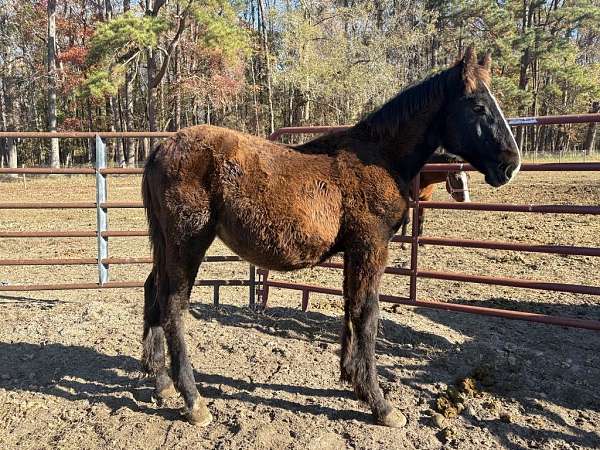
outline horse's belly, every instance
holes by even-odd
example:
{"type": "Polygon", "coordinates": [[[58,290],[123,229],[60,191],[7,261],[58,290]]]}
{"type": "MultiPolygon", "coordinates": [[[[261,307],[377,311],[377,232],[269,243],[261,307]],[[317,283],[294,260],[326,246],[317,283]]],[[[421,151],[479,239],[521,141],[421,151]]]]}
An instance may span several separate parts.
{"type": "Polygon", "coordinates": [[[340,228],[341,212],[341,204],[337,202],[326,202],[321,199],[294,196],[286,201],[275,202],[276,197],[264,202],[240,194],[227,200],[218,214],[217,235],[228,247],[241,257],[258,266],[276,270],[292,270],[312,266],[323,260],[337,241],[340,228]]]}
{"type": "Polygon", "coordinates": [[[334,245],[336,236],[332,233],[328,235],[318,233],[310,234],[299,226],[282,223],[277,224],[264,222],[240,223],[237,217],[230,217],[229,220],[219,221],[217,228],[217,235],[233,252],[249,262],[263,268],[286,271],[310,267],[320,262],[330,251],[334,245]]]}
{"type": "Polygon", "coordinates": [[[316,155],[302,155],[289,150],[274,152],[256,150],[236,153],[220,162],[219,177],[220,196],[217,210],[217,234],[226,245],[243,258],[261,267],[279,270],[291,270],[315,265],[328,253],[337,240],[341,224],[342,206],[341,192],[332,177],[329,159],[316,155]]]}

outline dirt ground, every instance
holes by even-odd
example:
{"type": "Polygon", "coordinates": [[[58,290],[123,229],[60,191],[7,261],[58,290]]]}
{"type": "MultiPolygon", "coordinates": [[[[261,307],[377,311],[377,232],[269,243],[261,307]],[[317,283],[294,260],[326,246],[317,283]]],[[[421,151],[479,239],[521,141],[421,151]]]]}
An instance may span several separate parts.
{"type": "MultiPolygon", "coordinates": [[[[272,288],[269,309],[261,314],[247,308],[248,288],[221,288],[221,308],[212,307],[212,289],[196,288],[192,295],[193,306],[186,318],[188,347],[201,393],[206,397],[215,421],[205,429],[193,427],[180,419],[181,398],[159,407],[152,397],[152,382],[139,376],[143,293],[140,289],[0,293],[2,324],[0,328],[0,449],[129,449],[182,448],[253,449],[532,448],[555,449],[600,448],[600,333],[426,309],[383,304],[378,346],[379,376],[385,395],[408,416],[408,425],[400,431],[372,425],[369,413],[338,380],[338,336],[342,311],[340,298],[313,294],[308,314],[300,310],[300,292],[272,288]]],[[[597,217],[470,212],[428,211],[425,235],[557,244],[600,246],[600,224],[597,217]]],[[[422,268],[600,285],[599,258],[430,247],[419,250],[422,268]]],[[[419,282],[419,298],[600,320],[598,297],[425,280],[419,282]]],[[[479,175],[472,176],[472,196],[475,201],[600,204],[600,173],[523,173],[515,183],[496,191],[484,185],[479,175]]],[[[93,177],[73,176],[0,182],[0,201],[93,201],[93,177]]],[[[95,229],[95,211],[0,210],[1,230],[95,229]]],[[[96,256],[94,238],[61,239],[0,239],[0,259],[52,257],[79,258],[96,256]]],[[[0,266],[0,282],[12,284],[96,282],[96,266],[0,266]]],[[[329,268],[273,275],[274,279],[299,281],[340,288],[340,272],[329,268]]],[[[110,255],[117,257],[149,255],[146,238],[110,238],[110,255]]],[[[109,196],[112,201],[139,199],[139,177],[110,177],[109,196]]],[[[200,278],[246,278],[246,263],[213,263],[202,266],[200,278]]],[[[144,229],[142,210],[110,210],[110,230],[144,229]]],[[[148,265],[111,266],[111,280],[144,280],[148,265]]],[[[407,278],[385,275],[383,293],[407,295],[407,278]]],[[[410,253],[393,243],[389,264],[398,267],[406,266],[410,253]]],[[[209,254],[231,254],[219,243],[215,243],[209,254]]],[[[435,198],[445,200],[448,195],[440,189],[435,198]]]]}

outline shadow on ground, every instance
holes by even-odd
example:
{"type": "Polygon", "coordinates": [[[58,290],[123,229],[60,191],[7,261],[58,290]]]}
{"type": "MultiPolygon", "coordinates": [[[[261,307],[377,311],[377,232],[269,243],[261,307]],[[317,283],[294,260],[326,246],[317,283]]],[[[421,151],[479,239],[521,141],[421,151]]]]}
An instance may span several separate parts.
{"type": "MultiPolygon", "coordinates": [[[[432,332],[414,331],[408,320],[412,316],[386,314],[381,323],[378,351],[398,358],[397,364],[379,367],[385,384],[402,382],[421,390],[424,383],[451,383],[460,377],[468,375],[479,365],[486,363],[493,371],[495,382],[489,389],[492,394],[517,404],[526,414],[540,416],[568,431],[535,430],[535,426],[511,425],[510,433],[528,439],[539,434],[541,440],[559,439],[571,444],[596,447],[600,444],[600,435],[582,430],[548,408],[541,405],[539,400],[573,410],[600,412],[600,362],[597,349],[600,344],[600,336],[593,332],[431,310],[420,308],[417,313],[431,322],[432,332]],[[437,325],[451,328],[465,337],[464,343],[457,345],[434,331],[437,325]],[[399,365],[402,359],[423,361],[420,366],[399,365]],[[398,375],[398,369],[409,369],[413,378],[398,375]],[[578,349],[577,353],[569,352],[569,345],[578,349]]],[[[74,401],[81,400],[104,404],[114,411],[122,407],[171,419],[180,417],[177,410],[158,407],[150,402],[151,390],[149,380],[138,381],[139,362],[130,356],[109,356],[89,347],[55,344],[41,345],[0,342],[1,389],[15,391],[37,392],[74,401]]],[[[338,319],[318,312],[304,312],[290,308],[271,308],[260,314],[243,307],[223,306],[217,309],[210,305],[192,304],[192,314],[199,321],[216,321],[225,326],[256,330],[262,333],[289,339],[333,343],[338,341],[340,323],[338,319]]],[[[203,386],[202,393],[208,398],[233,399],[253,405],[264,405],[285,410],[326,416],[330,419],[370,421],[370,416],[357,410],[341,410],[316,404],[303,404],[287,399],[262,397],[255,392],[257,388],[318,397],[348,397],[349,391],[341,388],[321,389],[286,384],[256,383],[213,374],[195,374],[203,386]],[[223,392],[221,385],[233,388],[223,392]]],[[[515,447],[506,435],[507,425],[496,419],[479,423],[499,438],[506,447],[515,447]]],[[[565,307],[565,315],[578,316],[577,307],[565,307]]]]}
{"type": "MultiPolygon", "coordinates": [[[[399,316],[398,320],[381,319],[377,353],[422,361],[426,364],[384,366],[380,364],[379,372],[385,381],[406,383],[416,390],[421,390],[424,382],[432,384],[439,382],[450,384],[482,367],[491,373],[494,382],[484,389],[495,397],[517,403],[522,414],[543,417],[549,422],[568,430],[563,432],[537,428],[533,421],[529,427],[510,423],[509,432],[514,435],[521,435],[524,440],[543,441],[559,439],[571,444],[600,447],[600,433],[587,432],[567,421],[547,405],[556,405],[585,414],[589,412],[600,412],[600,356],[597,349],[600,344],[600,336],[597,332],[518,321],[419,308],[415,311],[432,322],[432,332],[414,331],[407,319],[399,316]],[[465,338],[465,343],[458,346],[435,331],[438,325],[453,329],[465,338]],[[410,370],[420,376],[412,378],[398,375],[398,368],[410,370]]],[[[312,311],[304,312],[292,308],[274,307],[259,315],[246,308],[227,306],[216,309],[208,305],[194,304],[191,313],[199,320],[217,321],[223,325],[254,329],[273,336],[310,341],[338,342],[340,319],[312,311]]],[[[600,308],[589,305],[564,305],[493,298],[493,302],[466,300],[462,302],[473,305],[520,310],[582,318],[595,319],[600,308]]],[[[506,447],[514,448],[515,444],[507,438],[507,424],[498,418],[477,423],[497,436],[506,447]]]]}

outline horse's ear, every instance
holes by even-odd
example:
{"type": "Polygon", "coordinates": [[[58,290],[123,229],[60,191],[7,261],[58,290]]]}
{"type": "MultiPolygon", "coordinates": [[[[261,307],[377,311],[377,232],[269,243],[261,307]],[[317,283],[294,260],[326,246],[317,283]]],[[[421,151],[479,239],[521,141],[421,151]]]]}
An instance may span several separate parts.
{"type": "Polygon", "coordinates": [[[476,79],[477,61],[475,51],[473,45],[470,45],[466,50],[463,56],[461,61],[462,65],[462,78],[464,82],[466,92],[473,92],[476,88],[477,83],[476,79]]]}
{"type": "Polygon", "coordinates": [[[491,69],[492,57],[492,53],[489,49],[481,59],[480,58],[479,65],[482,66],[485,70],[490,71],[491,69]]]}
{"type": "Polygon", "coordinates": [[[466,50],[462,58],[462,61],[465,66],[475,65],[476,61],[476,55],[475,50],[473,45],[470,45],[466,50]]]}

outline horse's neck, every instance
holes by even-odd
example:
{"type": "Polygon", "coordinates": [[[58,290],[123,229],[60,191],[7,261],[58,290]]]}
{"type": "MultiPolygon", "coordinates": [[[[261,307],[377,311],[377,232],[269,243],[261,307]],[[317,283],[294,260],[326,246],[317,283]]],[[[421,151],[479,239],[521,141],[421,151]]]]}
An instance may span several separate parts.
{"type": "Polygon", "coordinates": [[[385,145],[385,152],[392,168],[400,177],[405,183],[409,183],[419,172],[440,145],[441,141],[439,129],[439,113],[442,107],[441,103],[440,105],[436,105],[429,111],[419,114],[418,118],[412,123],[408,123],[399,129],[396,142],[390,142],[385,145]]]}
{"type": "Polygon", "coordinates": [[[444,105],[444,100],[438,99],[435,104],[429,105],[427,109],[416,113],[412,119],[401,124],[393,135],[377,136],[363,123],[358,123],[352,128],[321,136],[301,145],[293,146],[297,151],[308,153],[314,153],[335,154],[340,150],[355,152],[359,157],[383,163],[393,176],[404,184],[408,184],[418,173],[441,143],[439,128],[441,121],[440,112],[444,105]]]}

